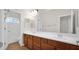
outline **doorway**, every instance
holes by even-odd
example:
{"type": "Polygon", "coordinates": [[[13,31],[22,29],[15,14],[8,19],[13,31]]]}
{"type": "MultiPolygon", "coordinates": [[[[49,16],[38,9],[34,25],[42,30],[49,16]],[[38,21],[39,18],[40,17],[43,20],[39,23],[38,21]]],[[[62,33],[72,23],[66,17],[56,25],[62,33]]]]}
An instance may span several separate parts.
{"type": "Polygon", "coordinates": [[[20,37],[21,31],[21,26],[20,22],[21,24],[20,19],[20,14],[13,11],[8,11],[5,13],[4,24],[4,41],[7,45],[8,44],[15,42],[18,42],[20,37]]]}
{"type": "Polygon", "coordinates": [[[72,20],[71,15],[66,16],[60,17],[60,33],[72,33],[73,31],[72,24],[72,20]]]}

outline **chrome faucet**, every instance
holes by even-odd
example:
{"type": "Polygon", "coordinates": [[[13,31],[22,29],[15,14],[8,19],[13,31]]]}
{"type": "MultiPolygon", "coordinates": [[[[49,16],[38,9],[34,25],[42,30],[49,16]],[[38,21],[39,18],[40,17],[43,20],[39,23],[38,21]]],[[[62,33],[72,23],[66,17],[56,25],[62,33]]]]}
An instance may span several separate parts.
{"type": "Polygon", "coordinates": [[[76,41],[77,45],[79,45],[79,41],[76,41]]]}

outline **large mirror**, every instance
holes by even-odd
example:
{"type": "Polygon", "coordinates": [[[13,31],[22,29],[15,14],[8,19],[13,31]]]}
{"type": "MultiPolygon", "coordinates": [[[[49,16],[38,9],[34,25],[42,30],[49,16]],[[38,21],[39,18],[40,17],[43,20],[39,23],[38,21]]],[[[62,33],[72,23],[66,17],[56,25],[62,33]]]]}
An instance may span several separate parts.
{"type": "Polygon", "coordinates": [[[79,34],[79,19],[78,18],[79,10],[75,9],[38,9],[38,29],[39,27],[38,31],[47,32],[52,32],[61,33],[74,34],[79,34]]]}
{"type": "Polygon", "coordinates": [[[79,17],[78,13],[79,15],[79,10],[77,9],[32,9],[28,10],[26,17],[25,15],[26,18],[24,20],[25,25],[24,23],[25,28],[24,26],[26,32],[26,30],[29,31],[30,30],[31,31],[38,32],[36,31],[40,32],[44,32],[59,33],[74,34],[75,34],[79,35],[79,19],[78,15],[79,17]]]}
{"type": "Polygon", "coordinates": [[[24,19],[24,31],[28,31],[35,32],[37,31],[37,22],[38,18],[37,20],[38,16],[37,18],[38,14],[37,9],[30,9],[28,10],[24,10],[27,12],[23,15],[25,16],[24,19]]]}

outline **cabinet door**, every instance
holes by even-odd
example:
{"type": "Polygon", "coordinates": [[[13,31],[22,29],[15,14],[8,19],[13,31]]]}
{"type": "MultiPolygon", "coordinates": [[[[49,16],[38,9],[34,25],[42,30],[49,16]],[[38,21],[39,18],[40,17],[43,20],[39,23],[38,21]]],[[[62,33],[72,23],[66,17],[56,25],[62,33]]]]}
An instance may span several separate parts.
{"type": "Polygon", "coordinates": [[[78,50],[79,48],[78,46],[72,45],[70,46],[70,50],[78,50]]]}
{"type": "Polygon", "coordinates": [[[48,49],[47,42],[48,42],[47,39],[41,38],[41,50],[47,50],[48,49]]]}
{"type": "Polygon", "coordinates": [[[37,44],[34,44],[33,46],[33,50],[40,50],[40,46],[39,48],[37,44]]]}
{"type": "Polygon", "coordinates": [[[57,44],[56,49],[59,50],[70,50],[70,45],[62,42],[57,42],[57,44]]]}
{"type": "Polygon", "coordinates": [[[76,50],[79,50],[79,46],[76,46],[76,50]]]}
{"type": "Polygon", "coordinates": [[[48,44],[55,47],[57,46],[57,41],[52,40],[48,40],[48,44]]]}
{"type": "Polygon", "coordinates": [[[48,39],[43,38],[39,38],[41,39],[41,43],[43,43],[47,44],[48,43],[48,39]]]}
{"type": "Polygon", "coordinates": [[[54,46],[49,45],[48,43],[48,39],[42,38],[41,39],[41,49],[44,50],[51,50],[55,49],[54,46]]]}
{"type": "Polygon", "coordinates": [[[23,36],[24,41],[22,42],[24,42],[24,46],[27,46],[27,39],[28,37],[25,33],[23,36]]]}
{"type": "Polygon", "coordinates": [[[40,37],[33,36],[33,49],[40,49],[40,37]]]}
{"type": "Polygon", "coordinates": [[[53,46],[43,43],[41,43],[41,49],[44,50],[54,50],[55,48],[53,46]]]}
{"type": "Polygon", "coordinates": [[[52,40],[48,40],[48,44],[54,46],[56,50],[70,50],[71,46],[72,45],[62,42],[52,40]]]}
{"type": "Polygon", "coordinates": [[[57,42],[58,41],[50,40],[49,38],[48,43],[49,45],[53,47],[53,50],[56,50],[57,42]]]}
{"type": "Polygon", "coordinates": [[[52,46],[52,48],[53,46],[55,50],[56,49],[57,43],[57,41],[52,40],[48,40],[48,44],[52,46]]]}
{"type": "Polygon", "coordinates": [[[36,50],[40,50],[40,48],[39,44],[35,43],[33,43],[33,49],[36,50]]]}
{"type": "Polygon", "coordinates": [[[28,46],[27,47],[31,49],[32,49],[32,36],[30,34],[27,39],[28,40],[27,44],[28,46]]]}

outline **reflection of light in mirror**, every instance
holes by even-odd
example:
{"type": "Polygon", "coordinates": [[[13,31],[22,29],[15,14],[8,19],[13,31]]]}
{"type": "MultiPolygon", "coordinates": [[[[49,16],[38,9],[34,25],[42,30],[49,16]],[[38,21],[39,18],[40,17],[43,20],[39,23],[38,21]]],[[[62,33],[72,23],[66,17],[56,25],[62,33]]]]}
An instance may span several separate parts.
{"type": "Polygon", "coordinates": [[[37,15],[37,11],[35,10],[34,9],[31,13],[32,16],[36,16],[37,15]]]}
{"type": "Polygon", "coordinates": [[[29,12],[27,16],[28,19],[33,20],[34,20],[37,15],[37,11],[36,10],[32,10],[34,11],[29,12]]]}

